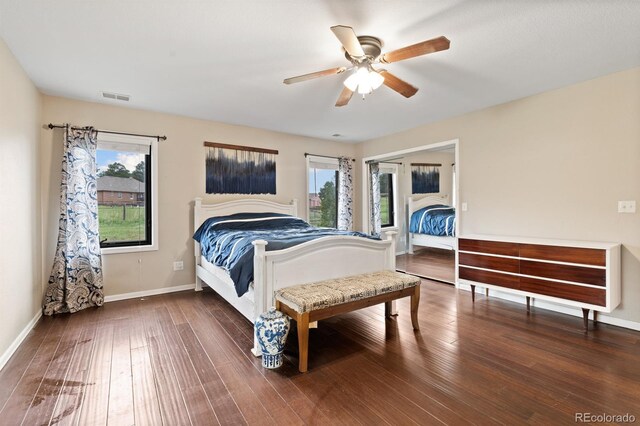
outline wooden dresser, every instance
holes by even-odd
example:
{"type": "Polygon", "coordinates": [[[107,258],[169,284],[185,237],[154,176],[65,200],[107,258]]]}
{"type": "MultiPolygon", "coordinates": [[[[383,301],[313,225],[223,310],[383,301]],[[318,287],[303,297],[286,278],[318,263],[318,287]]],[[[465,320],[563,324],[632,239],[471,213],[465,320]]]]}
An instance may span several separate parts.
{"type": "Polygon", "coordinates": [[[475,301],[475,286],[479,285],[488,289],[493,289],[524,296],[529,310],[531,297],[583,308],[584,326],[588,327],[589,310],[594,310],[594,320],[597,320],[597,312],[610,312],[620,304],[620,244],[614,243],[536,239],[532,238],[479,235],[468,235],[459,238],[458,244],[459,254],[459,283],[471,285],[472,297],[475,301]]]}

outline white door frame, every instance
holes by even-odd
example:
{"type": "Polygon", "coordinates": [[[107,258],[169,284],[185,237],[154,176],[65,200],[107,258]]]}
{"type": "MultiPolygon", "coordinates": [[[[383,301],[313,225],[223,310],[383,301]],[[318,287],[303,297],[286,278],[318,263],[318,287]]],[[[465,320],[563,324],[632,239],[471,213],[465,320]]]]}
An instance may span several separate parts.
{"type": "MultiPolygon", "coordinates": [[[[444,141],[391,152],[384,153],[362,158],[361,164],[362,170],[362,209],[362,232],[368,232],[369,224],[369,184],[367,162],[391,157],[403,156],[417,152],[453,145],[455,153],[455,171],[456,175],[455,190],[457,195],[455,204],[456,213],[455,217],[456,241],[461,230],[461,222],[460,206],[461,202],[460,185],[460,180],[461,172],[459,153],[460,142],[458,138],[453,140],[444,141]]],[[[456,248],[455,253],[455,286],[458,287],[458,251],[456,248]]]]}

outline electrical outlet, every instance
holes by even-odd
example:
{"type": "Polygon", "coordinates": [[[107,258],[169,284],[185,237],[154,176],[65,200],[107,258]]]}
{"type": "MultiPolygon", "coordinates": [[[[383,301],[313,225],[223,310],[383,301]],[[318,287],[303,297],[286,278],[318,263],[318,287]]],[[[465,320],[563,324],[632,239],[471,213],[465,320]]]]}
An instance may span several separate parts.
{"type": "Polygon", "coordinates": [[[461,205],[461,209],[462,211],[466,211],[468,210],[468,206],[466,202],[463,202],[461,205]]]}
{"type": "Polygon", "coordinates": [[[618,212],[621,213],[635,213],[636,211],[636,201],[619,201],[618,204],[618,212]]]}
{"type": "Polygon", "coordinates": [[[179,271],[184,269],[183,261],[177,261],[173,263],[173,270],[175,271],[179,271]]]}

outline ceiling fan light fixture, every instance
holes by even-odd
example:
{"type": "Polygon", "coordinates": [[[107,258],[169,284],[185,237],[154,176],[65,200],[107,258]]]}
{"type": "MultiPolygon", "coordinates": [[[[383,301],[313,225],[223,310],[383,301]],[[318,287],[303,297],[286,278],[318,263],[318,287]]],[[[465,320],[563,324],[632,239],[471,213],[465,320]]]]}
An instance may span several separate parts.
{"type": "Polygon", "coordinates": [[[352,74],[343,82],[344,86],[353,92],[355,92],[359,84],[359,78],[358,74],[355,72],[352,74]]]}
{"type": "Polygon", "coordinates": [[[384,81],[384,77],[377,72],[365,66],[361,66],[344,81],[343,85],[353,92],[357,92],[362,95],[369,94],[374,90],[380,87],[384,81]]]}
{"type": "Polygon", "coordinates": [[[377,72],[373,70],[371,70],[368,76],[369,82],[373,90],[377,89],[378,88],[382,85],[384,81],[384,77],[380,74],[377,72]]]}
{"type": "Polygon", "coordinates": [[[359,84],[357,90],[359,94],[364,95],[372,93],[373,89],[368,80],[365,80],[359,84]]]}

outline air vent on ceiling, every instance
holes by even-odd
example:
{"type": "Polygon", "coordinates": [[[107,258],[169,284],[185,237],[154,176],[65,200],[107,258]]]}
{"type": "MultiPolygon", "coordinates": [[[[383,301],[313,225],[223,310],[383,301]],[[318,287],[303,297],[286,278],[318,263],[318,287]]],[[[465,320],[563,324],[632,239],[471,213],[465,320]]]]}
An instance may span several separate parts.
{"type": "Polygon", "coordinates": [[[102,96],[105,98],[115,100],[123,101],[127,102],[131,99],[129,95],[119,94],[108,92],[102,92],[102,96]]]}

